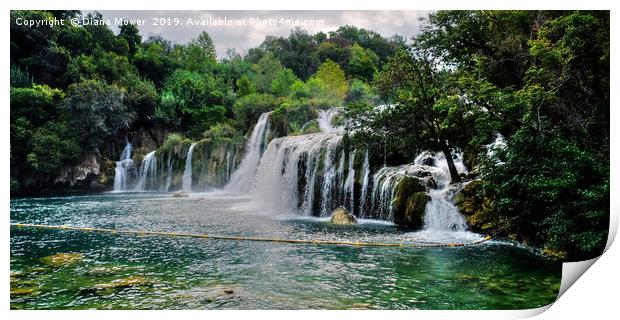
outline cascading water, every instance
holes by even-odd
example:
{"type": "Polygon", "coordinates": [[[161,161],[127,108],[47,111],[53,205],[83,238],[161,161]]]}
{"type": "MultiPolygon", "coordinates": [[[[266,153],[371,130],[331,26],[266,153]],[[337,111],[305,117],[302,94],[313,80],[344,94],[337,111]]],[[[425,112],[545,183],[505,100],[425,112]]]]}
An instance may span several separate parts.
{"type": "Polygon", "coordinates": [[[338,109],[333,108],[326,110],[319,110],[319,116],[317,120],[319,127],[323,133],[340,133],[344,130],[342,127],[333,125],[333,121],[334,117],[338,114],[338,109]]]}
{"type": "Polygon", "coordinates": [[[168,153],[167,164],[167,173],[165,185],[163,190],[162,191],[168,192],[172,181],[172,163],[173,165],[172,158],[172,151],[169,151],[168,153]]]}
{"type": "Polygon", "coordinates": [[[355,214],[354,195],[354,190],[355,174],[354,163],[356,154],[354,150],[349,156],[349,164],[348,166],[347,177],[344,184],[345,195],[346,197],[347,208],[351,213],[355,214]]]}
{"type": "Polygon", "coordinates": [[[366,151],[365,154],[363,166],[362,171],[362,184],[360,200],[360,206],[359,217],[366,218],[366,213],[365,208],[366,210],[367,198],[366,200],[368,190],[369,178],[369,170],[370,172],[369,164],[368,151],[366,151]]]}
{"type": "Polygon", "coordinates": [[[123,191],[128,189],[129,185],[129,181],[130,173],[135,170],[133,161],[131,158],[132,144],[127,141],[126,145],[122,151],[120,159],[116,162],[114,182],[114,191],[123,191]]]}
{"type": "Polygon", "coordinates": [[[145,156],[142,162],[139,172],[139,179],[134,191],[146,191],[149,187],[153,188],[156,187],[157,183],[156,179],[157,175],[157,162],[155,156],[156,151],[152,151],[145,156]]]}
{"type": "Polygon", "coordinates": [[[191,192],[192,190],[192,164],[193,152],[194,148],[196,145],[196,143],[192,143],[190,147],[187,155],[185,164],[184,173],[182,177],[182,190],[186,192],[191,192]]]}
{"type": "Polygon", "coordinates": [[[245,155],[237,169],[233,172],[229,181],[225,187],[225,191],[239,193],[250,191],[252,178],[255,176],[258,164],[261,158],[261,156],[267,145],[270,130],[269,123],[270,112],[268,113],[263,113],[256,124],[248,141],[245,148],[245,155]]]}
{"type": "MultiPolygon", "coordinates": [[[[423,170],[430,172],[437,185],[436,189],[430,189],[428,193],[431,199],[427,204],[425,212],[425,229],[435,231],[463,231],[467,230],[467,225],[464,218],[459,212],[453,201],[454,195],[461,189],[461,184],[450,184],[451,179],[447,162],[443,153],[432,154],[427,152],[419,155],[414,161],[414,165],[422,167],[423,170]],[[428,165],[432,162],[432,166],[428,165]]],[[[463,163],[461,154],[457,154],[454,163],[460,173],[466,173],[467,171],[463,163]]]]}
{"type": "Polygon", "coordinates": [[[253,190],[264,202],[265,206],[269,209],[278,213],[301,213],[311,215],[316,215],[330,213],[333,208],[329,199],[337,196],[330,187],[338,183],[326,179],[334,173],[329,173],[332,168],[325,166],[326,161],[333,161],[332,156],[336,154],[336,150],[340,145],[342,136],[335,134],[318,133],[299,136],[291,136],[275,139],[270,142],[262,157],[258,167],[253,190]],[[328,199],[325,193],[320,192],[325,189],[331,189],[328,199]]]}

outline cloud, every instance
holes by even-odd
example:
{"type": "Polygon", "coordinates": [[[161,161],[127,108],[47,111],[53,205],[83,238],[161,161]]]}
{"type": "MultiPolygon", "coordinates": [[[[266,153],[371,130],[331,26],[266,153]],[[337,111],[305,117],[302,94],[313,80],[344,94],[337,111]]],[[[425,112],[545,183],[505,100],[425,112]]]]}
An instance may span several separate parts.
{"type": "Polygon", "coordinates": [[[104,18],[112,21],[111,27],[116,33],[119,27],[113,23],[115,18],[138,19],[143,19],[145,24],[139,27],[143,38],[156,35],[160,35],[171,41],[178,43],[185,43],[196,37],[203,31],[208,32],[215,44],[217,53],[220,58],[225,56],[225,52],[230,48],[234,48],[241,52],[246,52],[250,48],[258,46],[267,35],[282,36],[288,35],[292,29],[298,26],[311,33],[335,31],[339,26],[351,25],[375,31],[387,37],[397,34],[410,38],[418,33],[420,23],[419,18],[427,15],[429,11],[101,11],[104,18]],[[223,26],[215,22],[232,21],[239,24],[223,26]],[[188,25],[190,20],[194,22],[206,22],[207,25],[188,25]],[[244,20],[246,25],[240,25],[244,20]]]}

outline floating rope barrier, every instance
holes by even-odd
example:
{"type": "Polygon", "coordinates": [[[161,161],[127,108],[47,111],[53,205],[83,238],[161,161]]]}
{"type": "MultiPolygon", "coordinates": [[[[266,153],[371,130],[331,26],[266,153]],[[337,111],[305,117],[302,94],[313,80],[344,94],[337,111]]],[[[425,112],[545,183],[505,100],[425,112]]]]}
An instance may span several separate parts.
{"type": "Polygon", "coordinates": [[[68,226],[69,225],[49,225],[18,223],[11,223],[11,227],[24,228],[47,229],[73,231],[131,235],[144,236],[183,237],[216,240],[241,241],[302,244],[323,245],[339,245],[359,247],[400,247],[423,248],[461,247],[478,245],[491,239],[504,230],[499,231],[492,236],[488,235],[481,239],[475,241],[462,243],[397,243],[391,243],[347,241],[313,240],[274,238],[231,236],[213,235],[203,234],[171,232],[138,230],[129,230],[68,226]]]}

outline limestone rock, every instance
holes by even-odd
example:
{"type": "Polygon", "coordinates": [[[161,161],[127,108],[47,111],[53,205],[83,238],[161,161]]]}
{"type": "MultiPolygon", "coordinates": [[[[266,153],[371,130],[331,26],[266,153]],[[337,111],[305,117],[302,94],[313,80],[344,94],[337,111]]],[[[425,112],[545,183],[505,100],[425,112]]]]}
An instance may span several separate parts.
{"type": "Polygon", "coordinates": [[[346,208],[342,207],[340,207],[333,211],[330,219],[331,223],[341,225],[345,225],[356,224],[357,222],[355,216],[348,212],[346,208]]]}

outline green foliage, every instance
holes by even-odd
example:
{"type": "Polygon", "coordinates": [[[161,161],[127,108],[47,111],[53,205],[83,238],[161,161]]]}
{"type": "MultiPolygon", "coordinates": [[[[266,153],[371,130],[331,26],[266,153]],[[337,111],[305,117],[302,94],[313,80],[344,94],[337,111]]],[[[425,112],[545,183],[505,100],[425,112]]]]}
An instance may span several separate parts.
{"type": "Polygon", "coordinates": [[[349,84],[346,80],[344,72],[338,64],[330,60],[323,62],[320,66],[313,78],[323,83],[325,87],[322,89],[325,93],[325,97],[333,99],[337,101],[344,101],[349,88],[349,84]]]}
{"type": "Polygon", "coordinates": [[[11,88],[10,94],[11,114],[12,119],[20,117],[24,117],[34,126],[41,126],[48,121],[58,117],[60,114],[58,107],[59,102],[64,98],[64,93],[58,89],[53,89],[45,85],[36,85],[26,88],[11,88]]]}
{"type": "Polygon", "coordinates": [[[254,84],[258,92],[263,93],[269,93],[271,90],[271,85],[275,78],[284,68],[281,63],[270,54],[266,54],[253,66],[254,78],[254,84]]]}
{"type": "Polygon", "coordinates": [[[242,97],[256,92],[256,89],[254,85],[248,76],[244,74],[236,81],[237,93],[238,96],[242,97]]]}
{"type": "Polygon", "coordinates": [[[63,123],[54,123],[50,122],[45,126],[36,129],[33,133],[31,140],[32,147],[26,158],[28,166],[40,174],[48,177],[52,177],[58,174],[63,165],[69,162],[77,160],[80,153],[80,148],[78,144],[78,140],[74,135],[75,133],[63,123]]]}
{"type": "Polygon", "coordinates": [[[291,69],[286,68],[279,71],[275,76],[271,83],[271,91],[274,95],[279,96],[286,96],[290,95],[291,91],[291,87],[295,82],[299,80],[295,75],[291,69]]]}
{"type": "Polygon", "coordinates": [[[228,141],[240,138],[240,135],[237,131],[231,124],[227,123],[220,123],[213,126],[208,130],[203,133],[203,137],[206,139],[222,141],[228,141]]]}
{"type": "Polygon", "coordinates": [[[170,133],[170,134],[166,136],[166,138],[164,142],[159,149],[163,151],[163,152],[167,152],[169,151],[176,146],[180,145],[183,142],[187,140],[182,134],[178,133],[170,133]]]}
{"type": "Polygon", "coordinates": [[[115,86],[107,84],[98,80],[86,80],[69,86],[68,91],[67,98],[63,101],[62,106],[70,116],[70,123],[71,129],[75,132],[79,132],[80,144],[85,150],[96,150],[102,143],[105,139],[114,134],[119,130],[127,129],[131,120],[134,116],[123,102],[123,94],[122,90],[115,86]]]}
{"type": "Polygon", "coordinates": [[[30,87],[32,85],[33,81],[32,77],[26,72],[21,70],[19,66],[11,65],[10,72],[10,81],[11,87],[18,88],[30,87]]]}
{"type": "Polygon", "coordinates": [[[355,43],[351,48],[351,56],[348,62],[347,67],[348,73],[353,77],[361,79],[365,81],[371,81],[374,75],[377,70],[377,66],[379,63],[379,57],[371,50],[362,48],[359,44],[355,43]]]}
{"type": "Polygon", "coordinates": [[[297,100],[286,100],[279,105],[272,113],[272,120],[275,124],[275,129],[278,133],[278,135],[298,135],[302,133],[303,125],[309,121],[317,118],[318,116],[317,109],[303,101],[297,100]]]}
{"type": "Polygon", "coordinates": [[[247,131],[258,119],[262,113],[272,111],[277,107],[279,103],[277,98],[268,94],[249,94],[236,100],[233,108],[236,120],[238,121],[240,127],[243,131],[247,131]]]}
{"type": "Polygon", "coordinates": [[[606,245],[609,216],[609,164],[603,163],[592,154],[580,149],[573,141],[567,140],[554,132],[544,136],[526,127],[519,130],[509,141],[509,151],[502,155],[506,164],[490,168],[490,186],[496,199],[499,211],[502,215],[513,219],[515,225],[518,225],[522,233],[533,236],[533,241],[555,250],[567,250],[573,258],[583,258],[600,253],[606,245]]]}

